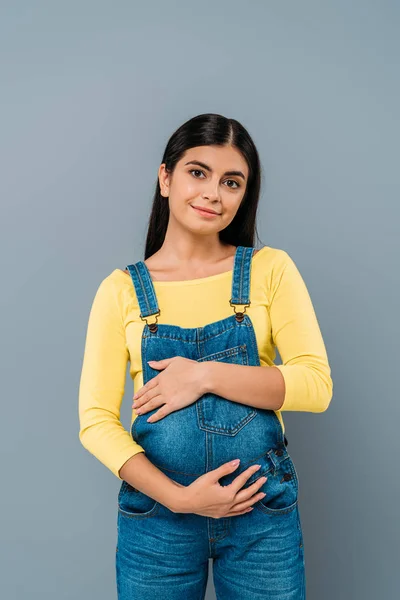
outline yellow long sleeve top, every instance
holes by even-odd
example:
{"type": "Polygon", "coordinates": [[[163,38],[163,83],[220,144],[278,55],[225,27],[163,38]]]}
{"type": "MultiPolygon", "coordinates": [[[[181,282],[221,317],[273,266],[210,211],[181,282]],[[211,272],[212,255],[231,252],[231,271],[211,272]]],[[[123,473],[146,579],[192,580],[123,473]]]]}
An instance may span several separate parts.
{"type": "MultiPolygon", "coordinates": [[[[127,364],[136,392],[143,384],[141,361],[141,337],[145,322],[141,320],[138,302],[130,275],[121,269],[115,269],[101,281],[94,298],[89,316],[79,389],[79,437],[81,444],[120,479],[119,470],[128,459],[145,448],[136,443],[120,421],[120,408],[124,396],[127,364]]],[[[283,364],[275,365],[281,370],[285,383],[284,403],[276,413],[284,429],[281,411],[296,411],[323,412],[328,408],[333,394],[333,384],[326,350],[313,305],[304,281],[293,260],[286,251],[264,245],[252,258],[250,298],[252,303],[246,310],[254,326],[261,366],[273,366],[277,347],[283,364]]],[[[157,322],[187,327],[200,327],[231,315],[233,310],[229,303],[231,295],[232,271],[191,280],[153,282],[161,312],[157,322]]],[[[131,426],[136,417],[132,409],[131,426]]]]}

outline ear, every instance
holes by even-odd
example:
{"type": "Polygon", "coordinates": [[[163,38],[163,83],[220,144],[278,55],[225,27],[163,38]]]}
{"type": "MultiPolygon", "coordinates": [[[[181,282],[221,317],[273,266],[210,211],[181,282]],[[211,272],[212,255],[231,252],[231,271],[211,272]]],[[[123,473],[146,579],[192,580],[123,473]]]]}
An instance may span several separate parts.
{"type": "Polygon", "coordinates": [[[160,188],[160,192],[162,196],[168,198],[169,196],[169,189],[170,179],[165,167],[166,167],[165,163],[162,163],[159,168],[158,173],[159,184],[160,188]]]}

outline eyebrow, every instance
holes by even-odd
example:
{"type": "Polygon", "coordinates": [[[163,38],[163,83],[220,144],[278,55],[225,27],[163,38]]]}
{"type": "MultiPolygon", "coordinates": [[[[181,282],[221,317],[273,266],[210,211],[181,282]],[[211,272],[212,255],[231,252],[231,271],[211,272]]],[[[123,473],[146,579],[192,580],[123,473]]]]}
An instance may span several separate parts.
{"type": "MultiPolygon", "coordinates": [[[[197,165],[200,166],[206,170],[212,173],[212,169],[206,164],[200,161],[194,160],[186,163],[185,162],[185,166],[191,164],[197,165]]],[[[244,181],[246,179],[245,178],[244,174],[240,171],[228,171],[223,174],[225,175],[234,176],[238,176],[243,178],[244,181]]]]}

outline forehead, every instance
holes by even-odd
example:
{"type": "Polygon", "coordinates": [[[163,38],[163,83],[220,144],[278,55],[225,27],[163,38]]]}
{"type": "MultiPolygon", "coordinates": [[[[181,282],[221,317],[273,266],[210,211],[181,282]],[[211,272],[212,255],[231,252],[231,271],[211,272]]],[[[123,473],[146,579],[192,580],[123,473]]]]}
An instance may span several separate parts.
{"type": "Polygon", "coordinates": [[[247,178],[248,174],[248,168],[247,163],[239,150],[231,146],[221,146],[211,145],[209,146],[200,146],[191,148],[186,151],[179,162],[181,165],[185,165],[188,161],[195,160],[201,161],[209,166],[214,170],[223,172],[233,170],[241,170],[247,178]]]}

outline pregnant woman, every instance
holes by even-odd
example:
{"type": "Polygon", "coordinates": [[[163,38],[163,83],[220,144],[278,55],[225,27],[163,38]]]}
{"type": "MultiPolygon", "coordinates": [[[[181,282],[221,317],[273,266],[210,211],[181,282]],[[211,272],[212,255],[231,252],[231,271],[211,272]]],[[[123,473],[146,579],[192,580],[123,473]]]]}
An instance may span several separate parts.
{"type": "Polygon", "coordinates": [[[248,132],[238,121],[215,114],[203,114],[186,121],[169,139],[160,165],[146,239],[144,259],[113,270],[99,285],[90,312],[79,391],[80,443],[119,478],[116,562],[116,581],[119,600],[203,600],[206,591],[209,559],[212,559],[214,587],[218,600],[305,600],[305,559],[298,495],[300,481],[290,454],[281,412],[285,410],[324,412],[332,399],[333,387],[326,350],[310,296],[294,261],[285,250],[265,245],[256,250],[254,243],[261,174],[258,152],[248,132]],[[135,391],[130,432],[119,421],[128,361],[135,391]],[[277,348],[284,364],[274,365],[277,348]]]}

